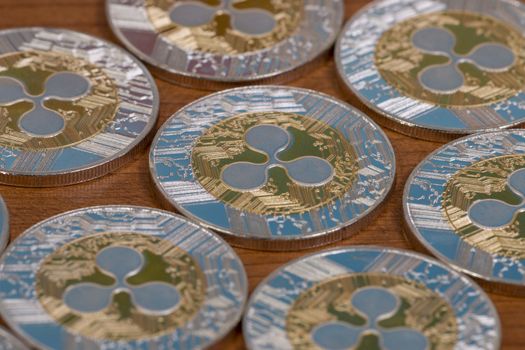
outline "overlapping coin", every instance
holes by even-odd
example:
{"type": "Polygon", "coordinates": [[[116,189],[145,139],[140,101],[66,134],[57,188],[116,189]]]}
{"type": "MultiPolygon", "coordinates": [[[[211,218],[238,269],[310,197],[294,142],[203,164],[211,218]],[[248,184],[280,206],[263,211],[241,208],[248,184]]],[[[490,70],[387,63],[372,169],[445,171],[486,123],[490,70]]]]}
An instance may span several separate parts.
{"type": "Polygon", "coordinates": [[[417,0],[381,0],[373,3],[354,16],[345,27],[338,43],[336,57],[339,72],[345,86],[354,93],[369,107],[378,112],[379,121],[386,126],[406,134],[426,139],[444,140],[471,133],[509,127],[525,122],[524,92],[525,80],[524,24],[525,6],[520,1],[504,0],[434,0],[422,2],[417,0]]]}
{"type": "Polygon", "coordinates": [[[107,0],[107,15],[114,32],[131,51],[154,68],[160,77],[179,84],[207,88],[221,88],[228,84],[262,82],[292,79],[312,66],[316,60],[331,48],[338,34],[343,21],[344,5],[342,0],[182,0],[147,0],[143,1],[107,0]]]}
{"type": "Polygon", "coordinates": [[[325,251],[296,260],[277,270],[259,285],[251,297],[243,320],[243,329],[247,347],[252,350],[265,349],[407,349],[416,350],[439,349],[499,349],[501,335],[498,315],[488,296],[472,281],[435,260],[407,251],[375,247],[349,247],[325,251]]]}
{"type": "Polygon", "coordinates": [[[28,348],[19,340],[12,335],[6,330],[4,328],[0,327],[0,350],[28,350],[28,348]]]}
{"type": "Polygon", "coordinates": [[[0,252],[2,252],[6,246],[9,240],[9,213],[6,205],[4,201],[0,195],[0,252]]]}
{"type": "Polygon", "coordinates": [[[0,313],[9,326],[35,347],[50,349],[163,349],[202,349],[218,341],[236,325],[241,316],[247,294],[247,281],[242,263],[232,249],[216,235],[178,216],[154,209],[134,207],[111,206],[80,209],[45,220],[26,231],[8,249],[0,262],[0,313]]]}
{"type": "Polygon", "coordinates": [[[525,201],[525,130],[517,130],[482,134],[464,138],[444,146],[429,156],[414,170],[406,185],[403,204],[407,229],[415,238],[415,243],[460,270],[480,279],[486,285],[497,291],[519,295],[525,295],[525,201]]]}
{"type": "Polygon", "coordinates": [[[159,102],[155,82],[142,64],[126,52],[107,42],[80,33],[59,29],[37,28],[25,28],[0,31],[0,183],[27,186],[57,186],[85,181],[105,174],[121,165],[137,151],[145,146],[156,122],[159,102]]]}
{"type": "Polygon", "coordinates": [[[366,223],[384,201],[393,186],[395,170],[394,153],[390,142],[380,128],[362,113],[331,97],[309,90],[287,87],[259,86],[234,89],[211,95],[186,106],[170,118],[156,135],[150,155],[150,166],[154,182],[163,200],[186,215],[204,225],[220,232],[233,244],[251,248],[277,250],[300,249],[329,243],[346,237],[366,223]]]}

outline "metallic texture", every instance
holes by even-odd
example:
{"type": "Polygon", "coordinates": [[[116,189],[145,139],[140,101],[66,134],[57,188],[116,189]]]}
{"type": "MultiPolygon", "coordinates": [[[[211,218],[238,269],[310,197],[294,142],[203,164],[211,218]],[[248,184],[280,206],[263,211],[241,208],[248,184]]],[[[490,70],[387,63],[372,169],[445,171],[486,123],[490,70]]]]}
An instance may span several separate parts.
{"type": "Polygon", "coordinates": [[[294,33],[303,19],[304,11],[304,0],[278,1],[261,0],[257,1],[220,0],[218,6],[210,6],[205,3],[217,3],[217,1],[189,1],[183,2],[175,0],[148,0],[146,6],[150,21],[163,36],[174,45],[195,51],[210,52],[221,54],[234,54],[247,53],[268,48],[289,37],[294,33]]]}
{"type": "Polygon", "coordinates": [[[287,214],[299,213],[322,206],[345,194],[356,180],[358,168],[357,155],[355,150],[340,132],[322,121],[292,113],[271,111],[267,112],[243,113],[220,121],[207,130],[194,144],[192,154],[192,168],[200,185],[212,195],[236,209],[257,214],[287,214]]]}
{"type": "Polygon", "coordinates": [[[83,34],[59,29],[35,28],[24,28],[0,31],[0,183],[25,186],[58,186],[86,181],[103,175],[119,167],[145,146],[151,137],[157,117],[159,101],[154,80],[142,64],[125,52],[106,42],[83,34]]]}
{"type": "Polygon", "coordinates": [[[451,305],[437,293],[420,283],[402,277],[379,273],[353,273],[327,279],[314,285],[300,294],[288,312],[286,319],[286,329],[288,338],[295,348],[306,349],[320,347],[324,349],[362,349],[367,342],[369,346],[373,343],[368,335],[372,332],[387,349],[451,349],[457,341],[458,335],[456,318],[451,305]]]}
{"type": "Polygon", "coordinates": [[[459,273],[434,260],[412,252],[386,248],[364,247],[340,248],[317,253],[295,260],[277,270],[259,285],[252,295],[243,320],[244,337],[248,348],[252,350],[263,349],[422,349],[499,349],[501,335],[498,315],[488,296],[473,282],[459,273]]]}
{"type": "Polygon", "coordinates": [[[309,90],[275,86],[257,86],[229,90],[211,95],[186,106],[169,119],[156,135],[150,154],[150,168],[154,183],[166,205],[176,209],[204,225],[220,232],[233,244],[250,248],[274,250],[302,249],[329,243],[347,237],[364,224],[385,200],[392,188],[395,171],[395,158],[391,144],[379,127],[357,110],[328,96],[309,90]]]}
{"type": "Polygon", "coordinates": [[[5,248],[9,240],[10,231],[9,230],[9,213],[6,205],[4,201],[0,195],[0,254],[5,248]]]}
{"type": "MultiPolygon", "coordinates": [[[[480,44],[465,55],[457,54],[454,48],[458,45],[456,35],[445,29],[439,28],[425,28],[415,31],[412,37],[412,45],[423,53],[429,55],[444,56],[450,61],[443,65],[434,65],[421,70],[418,77],[420,85],[426,90],[438,95],[455,94],[467,85],[472,89],[472,84],[467,82],[470,77],[465,77],[460,65],[469,63],[479,70],[485,73],[492,72],[509,72],[516,63],[516,57],[512,50],[504,44],[491,42],[480,44]]],[[[480,22],[495,22],[491,18],[480,16],[471,16],[461,13],[456,15],[457,20],[462,20],[466,17],[472,17],[480,22]]],[[[511,84],[507,98],[519,92],[516,88],[516,76],[507,75],[514,84],[511,84]]],[[[490,86],[492,80],[484,79],[475,86],[474,91],[483,90],[490,86]]],[[[485,104],[490,104],[491,99],[486,97],[501,94],[495,89],[490,93],[479,97],[485,104]]],[[[453,107],[462,108],[471,106],[469,99],[465,99],[453,107]]],[[[462,29],[460,33],[467,32],[465,23],[462,23],[458,26],[462,29]]],[[[446,19],[447,15],[454,19],[453,13],[442,15],[446,19]]],[[[390,64],[395,59],[389,58],[390,64]]],[[[477,23],[476,27],[483,27],[477,23]]],[[[503,23],[497,23],[502,27],[503,23]]],[[[439,100],[432,102],[439,103],[439,100]]],[[[380,56],[379,52],[376,57],[380,56]]]]}
{"type": "Polygon", "coordinates": [[[334,168],[328,161],[319,157],[311,156],[304,156],[291,161],[284,161],[280,159],[280,153],[284,152],[292,146],[291,144],[300,140],[294,140],[288,131],[280,127],[271,125],[259,125],[252,128],[246,132],[245,137],[246,146],[262,153],[270,160],[262,164],[257,164],[246,162],[239,162],[231,164],[224,168],[222,175],[222,181],[234,189],[241,191],[253,191],[262,187],[269,181],[268,174],[271,169],[277,167],[281,167],[286,171],[288,176],[293,182],[304,186],[317,187],[327,183],[334,177],[334,168]]]}
{"type": "Polygon", "coordinates": [[[5,68],[0,74],[0,88],[2,92],[0,99],[0,105],[4,112],[4,120],[0,132],[0,145],[29,151],[62,148],[66,148],[94,137],[105,129],[115,118],[119,103],[118,91],[114,81],[98,67],[83,59],[64,53],[54,53],[38,51],[23,51],[4,55],[0,60],[0,65],[5,68]]]}
{"type": "Polygon", "coordinates": [[[0,328],[0,350],[28,350],[30,349],[21,342],[21,341],[16,338],[5,329],[1,327],[0,328]]]}
{"type": "Polygon", "coordinates": [[[429,156],[416,168],[410,177],[405,188],[404,203],[405,218],[408,232],[413,234],[417,245],[430,252],[459,270],[479,279],[481,283],[495,291],[508,294],[525,295],[525,222],[522,214],[524,198],[523,178],[525,166],[525,130],[516,130],[481,134],[463,138],[446,145],[429,156]]]}
{"type": "Polygon", "coordinates": [[[343,21],[343,0],[150,0],[107,0],[107,14],[114,32],[132,52],[152,66],[161,78],[183,85],[211,89],[223,88],[237,84],[250,84],[288,80],[298,76],[314,63],[332,47],[343,21]]]}
{"type": "Polygon", "coordinates": [[[89,236],[70,242],[51,253],[42,263],[37,272],[36,281],[36,290],[40,304],[55,321],[75,333],[91,339],[133,340],[139,338],[149,338],[160,335],[172,333],[185,324],[202,308],[205,297],[206,287],[205,277],[198,264],[187,252],[158,237],[145,236],[126,233],[103,233],[93,236],[89,236]],[[88,323],[92,327],[84,327],[88,323]]]}
{"type": "Polygon", "coordinates": [[[393,1],[381,0],[373,3],[362,10],[347,24],[337,44],[336,55],[337,66],[344,86],[354,93],[369,107],[375,111],[381,124],[400,132],[419,138],[441,141],[476,132],[505,128],[521,124],[525,121],[525,112],[520,101],[525,97],[523,90],[525,83],[525,54],[521,48],[525,45],[525,25],[521,19],[525,14],[525,5],[511,0],[432,0],[422,3],[416,0],[401,0],[393,1]]]}
{"type": "Polygon", "coordinates": [[[247,281],[242,263],[232,249],[218,236],[173,214],[155,209],[135,207],[110,206],[87,208],[65,213],[41,222],[28,230],[13,243],[0,262],[0,313],[9,325],[35,347],[49,349],[102,349],[122,347],[141,349],[161,348],[180,349],[208,347],[226,335],[239,321],[247,295],[247,281]]]}

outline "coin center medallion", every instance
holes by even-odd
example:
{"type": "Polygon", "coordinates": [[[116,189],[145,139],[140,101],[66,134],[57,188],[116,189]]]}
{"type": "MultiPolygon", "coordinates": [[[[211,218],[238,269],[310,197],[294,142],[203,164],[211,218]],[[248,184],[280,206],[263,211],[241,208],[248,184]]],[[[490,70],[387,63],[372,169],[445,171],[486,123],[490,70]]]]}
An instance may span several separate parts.
{"type": "Polygon", "coordinates": [[[457,339],[457,326],[454,312],[449,304],[440,296],[421,284],[400,277],[375,273],[371,274],[355,274],[338,277],[314,286],[302,293],[293,305],[288,314],[286,325],[289,340],[296,348],[347,349],[448,349],[454,346],[457,339]]]}
{"type": "Polygon", "coordinates": [[[525,156],[519,155],[509,155],[481,161],[463,169],[454,175],[448,182],[443,197],[443,209],[455,233],[459,235],[470,244],[489,253],[521,259],[525,258],[525,218],[522,214],[525,210],[525,156]]]}
{"type": "Polygon", "coordinates": [[[404,94],[419,100],[452,108],[464,108],[488,105],[511,97],[520,92],[525,82],[525,56],[520,48],[525,44],[525,40],[519,32],[494,18],[478,14],[463,12],[446,11],[418,16],[399,23],[382,35],[376,47],[376,65],[383,78],[404,94]]]}
{"type": "Polygon", "coordinates": [[[77,334],[96,339],[132,340],[152,337],[172,332],[190,320],[200,308],[205,296],[205,277],[191,256],[179,248],[174,247],[169,242],[150,236],[127,233],[105,233],[80,239],[65,245],[49,256],[42,264],[37,273],[37,292],[41,303],[47,312],[58,322],[77,334]]]}
{"type": "Polygon", "coordinates": [[[218,53],[219,54],[239,54],[264,49],[270,47],[292,35],[297,28],[303,16],[303,0],[281,1],[259,0],[146,0],[146,8],[151,22],[157,31],[168,41],[186,50],[218,53]]]}
{"type": "Polygon", "coordinates": [[[117,89],[113,81],[103,71],[83,60],[69,55],[32,51],[4,55],[0,57],[0,132],[0,145],[23,149],[61,148],[75,144],[100,132],[114,119],[118,105],[117,89]]]}
{"type": "Polygon", "coordinates": [[[197,140],[192,153],[192,164],[195,175],[201,185],[209,192],[217,198],[240,210],[261,214],[286,214],[302,212],[323,205],[347,192],[357,175],[358,166],[356,154],[353,148],[339,132],[321,121],[295,114],[278,112],[264,112],[243,114],[222,121],[211,128],[197,140]]]}

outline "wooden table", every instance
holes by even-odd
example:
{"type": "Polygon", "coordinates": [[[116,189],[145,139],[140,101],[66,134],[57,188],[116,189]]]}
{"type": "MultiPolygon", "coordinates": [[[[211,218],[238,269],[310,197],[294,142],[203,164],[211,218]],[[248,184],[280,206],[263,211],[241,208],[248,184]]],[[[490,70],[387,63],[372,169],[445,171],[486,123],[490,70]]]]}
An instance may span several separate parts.
{"type": "MultiPolygon", "coordinates": [[[[8,204],[11,215],[11,238],[15,237],[34,224],[51,216],[73,209],[96,205],[127,204],[154,207],[160,207],[160,203],[156,200],[150,183],[147,156],[146,151],[132,162],[112,174],[87,183],[63,188],[34,189],[0,186],[0,192],[8,204]]],[[[0,28],[36,26],[62,27],[83,32],[118,43],[106,22],[104,0],[0,0],[0,28]]],[[[410,248],[410,244],[403,238],[401,222],[402,215],[401,198],[405,181],[414,167],[428,154],[441,144],[417,140],[386,130],[393,144],[397,155],[397,183],[393,194],[382,212],[369,226],[353,237],[332,246],[365,244],[380,245],[401,248],[410,248]]],[[[503,332],[503,349],[525,349],[525,299],[507,297],[490,294],[501,316],[503,332]]],[[[281,265],[312,251],[276,253],[254,251],[236,248],[247,270],[251,292],[261,280],[281,265]]],[[[364,111],[363,105],[354,97],[347,98],[338,86],[334,62],[331,60],[303,77],[289,84],[293,86],[315,89],[348,101],[364,111]]],[[[157,79],[161,100],[159,126],[171,115],[186,104],[210,93],[205,91],[182,88],[157,79]]],[[[221,345],[221,349],[245,349],[240,326],[221,345]]],[[[346,0],[346,18],[348,18],[369,0],[346,0]]]]}

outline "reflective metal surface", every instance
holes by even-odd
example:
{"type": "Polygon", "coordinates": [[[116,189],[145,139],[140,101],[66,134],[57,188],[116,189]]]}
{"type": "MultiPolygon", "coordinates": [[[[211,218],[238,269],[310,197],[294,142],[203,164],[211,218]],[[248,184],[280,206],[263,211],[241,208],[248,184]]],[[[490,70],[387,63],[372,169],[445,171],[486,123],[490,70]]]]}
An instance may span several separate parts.
{"type": "Polygon", "coordinates": [[[214,1],[201,0],[191,1],[159,0],[107,0],[107,15],[114,32],[128,49],[153,67],[159,77],[183,85],[211,89],[224,88],[233,84],[273,82],[292,79],[303,73],[331,48],[338,34],[343,21],[344,5],[342,0],[275,0],[245,1],[230,0],[214,1]]]}
{"type": "Polygon", "coordinates": [[[13,242],[0,261],[0,314],[10,327],[35,347],[50,349],[97,349],[120,348],[148,349],[155,348],[186,349],[203,349],[219,341],[239,322],[247,296],[247,280],[242,263],[231,247],[216,235],[178,216],[160,210],[138,207],[109,206],[87,208],[65,213],[46,220],[30,228],[13,242]]]}
{"type": "Polygon", "coordinates": [[[362,246],[341,248],[320,252],[295,260],[275,271],[259,285],[250,298],[243,322],[243,330],[247,347],[252,350],[263,349],[363,349],[367,348],[392,349],[499,349],[501,336],[498,315],[488,296],[473,282],[459,273],[434,260],[412,252],[388,248],[362,246]]]}
{"type": "Polygon", "coordinates": [[[378,121],[385,126],[414,137],[442,141],[477,132],[511,127],[525,122],[525,110],[521,102],[525,96],[523,89],[525,85],[525,54],[521,48],[525,45],[525,25],[522,20],[525,13],[525,6],[519,2],[508,0],[434,0],[422,2],[415,0],[380,0],[372,3],[356,14],[346,25],[337,44],[336,53],[337,67],[344,86],[377,113],[378,121]]]}
{"type": "Polygon", "coordinates": [[[185,107],[170,118],[156,135],[150,154],[150,170],[158,191],[167,206],[177,209],[194,220],[223,234],[233,244],[250,248],[276,250],[302,249],[329,243],[347,237],[368,221],[389,195],[394,181],[395,161],[392,145],[380,128],[363,114],[349,106],[328,96],[313,91],[281,86],[260,86],[228,90],[208,96],[185,107]]]}
{"type": "Polygon", "coordinates": [[[5,248],[6,247],[9,240],[9,233],[10,235],[9,226],[9,213],[6,205],[4,201],[0,195],[0,252],[2,252],[5,248]]]}
{"type": "Polygon", "coordinates": [[[408,231],[412,234],[417,245],[430,252],[459,270],[479,279],[483,284],[495,291],[525,296],[525,249],[523,205],[525,192],[523,186],[525,163],[525,130],[516,130],[482,134],[466,137],[446,145],[429,156],[414,171],[406,184],[403,204],[408,231]]]}
{"type": "Polygon", "coordinates": [[[37,28],[23,28],[0,31],[0,103],[1,119],[0,128],[0,183],[25,186],[58,186],[86,181],[103,175],[122,165],[147,144],[157,119],[159,99],[154,80],[144,66],[129,54],[109,43],[83,34],[59,29],[37,28]]]}

